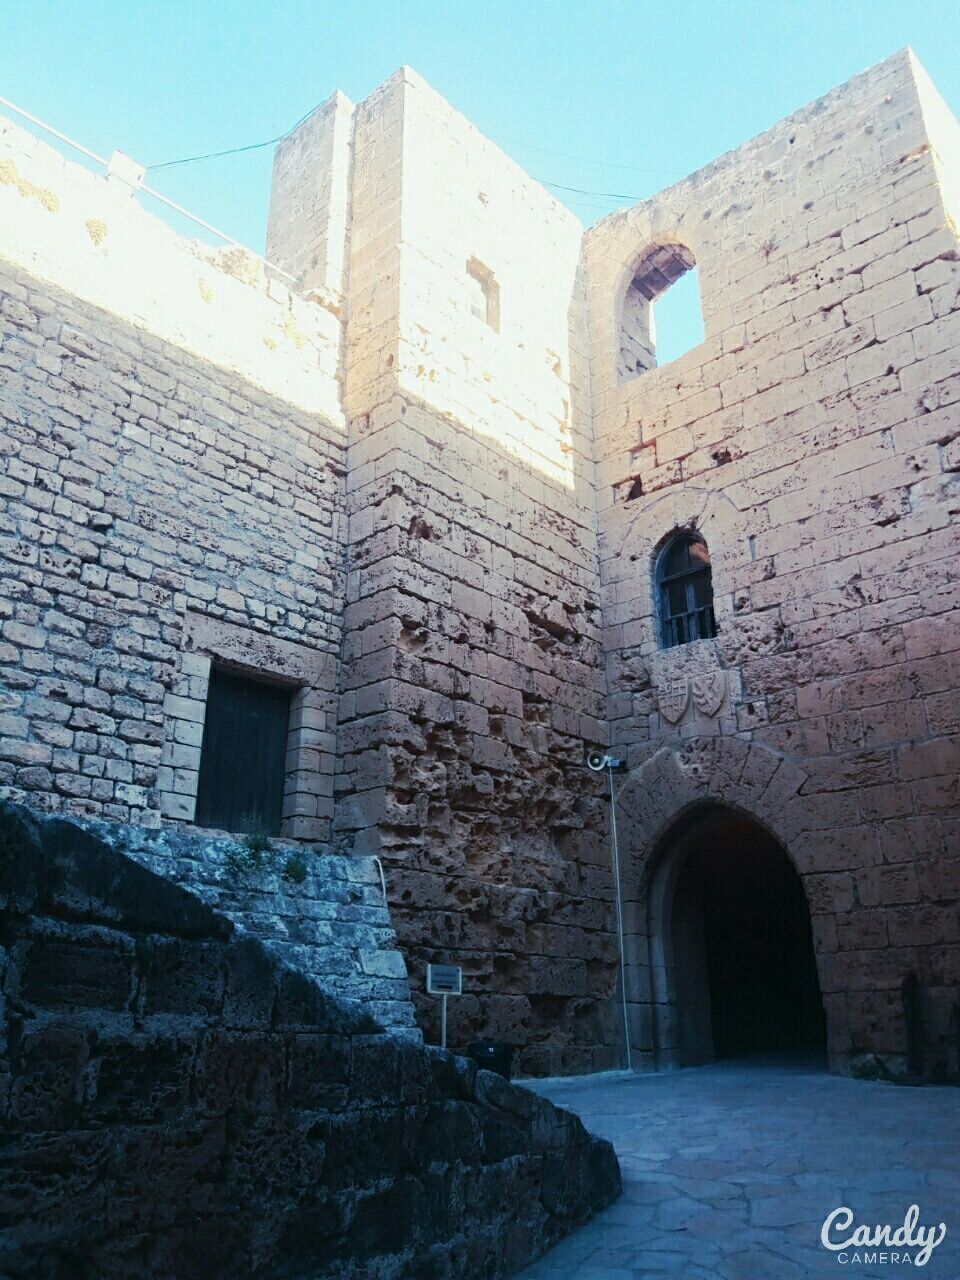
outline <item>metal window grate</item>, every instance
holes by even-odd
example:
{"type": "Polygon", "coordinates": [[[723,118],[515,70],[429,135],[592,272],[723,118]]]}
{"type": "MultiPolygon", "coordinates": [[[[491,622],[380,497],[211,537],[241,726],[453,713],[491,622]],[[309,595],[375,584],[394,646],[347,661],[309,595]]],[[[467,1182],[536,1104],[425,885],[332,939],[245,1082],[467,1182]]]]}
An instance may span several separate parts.
{"type": "Polygon", "coordinates": [[[656,577],[659,596],[662,646],[666,648],[679,646],[696,640],[712,638],[717,633],[713,602],[712,573],[708,549],[702,538],[690,533],[683,533],[672,539],[662,551],[657,563],[656,577]]]}

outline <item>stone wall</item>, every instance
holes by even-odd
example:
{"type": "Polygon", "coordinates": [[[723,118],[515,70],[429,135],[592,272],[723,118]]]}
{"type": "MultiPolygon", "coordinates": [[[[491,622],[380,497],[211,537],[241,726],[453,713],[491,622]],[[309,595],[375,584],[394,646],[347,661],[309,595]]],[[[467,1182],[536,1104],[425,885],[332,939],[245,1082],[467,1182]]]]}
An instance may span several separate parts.
{"type": "Polygon", "coordinates": [[[572,215],[406,67],[356,106],[336,93],[277,150],[267,245],[277,271],[236,250],[216,254],[161,227],[119,183],[95,178],[6,124],[0,126],[2,521],[0,782],[45,806],[144,824],[192,822],[208,679],[212,665],[239,666],[297,689],[287,742],[284,835],[331,842],[337,854],[379,854],[422,1028],[437,1037],[437,1007],[422,991],[428,961],[462,963],[466,994],[452,1005],[452,1043],[490,1036],[519,1044],[523,1071],[560,1072],[621,1065],[613,902],[603,782],[584,769],[584,749],[612,741],[629,764],[623,811],[630,952],[627,978],[639,1061],[670,1059],[670,1033],[655,1030],[648,887],[663,836],[690,805],[720,798],[768,824],[805,878],[836,1065],[861,1052],[904,1053],[899,983],[919,976],[928,1037],[939,1053],[952,1025],[956,973],[957,664],[955,520],[957,336],[956,125],[910,53],[900,53],[658,196],[583,231],[572,215]],[[717,638],[661,650],[651,565],[666,537],[694,526],[711,546],[717,638]],[[655,369],[650,300],[694,261],[699,271],[707,336],[691,353],[655,369]]]}
{"type": "Polygon", "coordinates": [[[855,79],[669,190],[592,228],[584,239],[590,299],[604,625],[611,735],[633,771],[625,783],[623,824],[629,838],[634,1032],[639,1050],[670,1058],[672,1031],[656,1031],[647,938],[662,926],[648,915],[647,891],[660,839],[686,807],[718,799],[760,818],[782,843],[802,875],[811,909],[833,1061],[876,1052],[902,1067],[906,1049],[900,985],[913,972],[922,985],[929,1061],[952,1056],[960,953],[956,908],[960,754],[957,511],[960,350],[958,239],[945,205],[944,173],[960,162],[940,141],[950,134],[911,55],[904,52],[855,79]],[[618,377],[620,301],[650,246],[680,243],[700,267],[705,342],[670,364],[628,380],[618,377]],[[666,650],[660,647],[652,564],[666,537],[685,526],[703,533],[712,558],[718,637],[666,650]]]}
{"type": "Polygon", "coordinates": [[[345,384],[349,423],[347,593],[341,690],[336,828],[342,848],[383,857],[393,918],[407,955],[417,1012],[429,1038],[438,1038],[438,1002],[423,995],[426,963],[441,960],[463,965],[465,994],[449,1006],[452,1043],[490,1036],[520,1045],[520,1070],[549,1073],[620,1065],[622,1048],[608,1002],[617,977],[611,923],[612,884],[597,785],[583,765],[585,748],[604,736],[583,291],[579,267],[580,227],[574,218],[407,68],[355,109],[345,384]]]}
{"type": "Polygon", "coordinates": [[[522,1266],[619,1194],[619,1171],[611,1145],[587,1135],[577,1118],[461,1059],[382,1032],[369,1016],[337,1001],[182,889],[153,874],[76,824],[6,805],[0,812],[3,1041],[0,1074],[5,1141],[0,1239],[6,1275],[24,1280],[45,1277],[257,1276],[341,1280],[376,1276],[502,1277],[522,1266]]]}
{"type": "Polygon", "coordinates": [[[399,950],[385,899],[380,868],[374,858],[321,855],[291,842],[271,842],[265,850],[239,837],[194,834],[184,827],[155,829],[77,819],[78,825],[129,858],[184,889],[231,921],[237,933],[251,934],[270,952],[307,977],[321,990],[341,1002],[356,1005],[383,1027],[422,1043],[422,1033],[416,1028],[404,959],[399,950]]]}
{"type": "Polygon", "coordinates": [[[4,123],[0,195],[4,230],[0,271],[0,399],[4,508],[0,533],[0,663],[5,687],[0,728],[0,772],[10,795],[75,812],[127,821],[192,820],[196,795],[206,678],[212,661],[263,673],[295,688],[285,794],[284,834],[323,839],[332,820],[336,669],[343,606],[342,529],[344,446],[336,383],[340,323],[323,307],[305,302],[237,255],[219,255],[174,236],[130,198],[4,123]]]}
{"type": "Polygon", "coordinates": [[[144,213],[128,191],[76,168],[10,126],[3,133],[10,160],[0,194],[10,215],[4,341],[8,508],[5,782],[15,797],[117,820],[192,822],[210,664],[244,668],[297,686],[288,742],[284,835],[316,840],[330,835],[335,771],[340,792],[336,847],[350,853],[381,852],[422,1022],[435,1039],[437,1005],[422,995],[426,962],[444,958],[465,964],[468,994],[451,1011],[453,1043],[488,1034],[529,1047],[521,1066],[540,1072],[619,1064],[621,1051],[606,1003],[615,981],[608,861],[595,783],[582,768],[583,748],[604,736],[579,223],[406,68],[357,108],[337,94],[278,150],[267,247],[281,268],[298,274],[302,299],[252,261],[181,241],[144,213]],[[37,529],[72,555],[56,576],[37,550],[37,529]],[[476,316],[479,262],[496,288],[495,313],[476,316]],[[343,730],[335,753],[337,652],[343,730]],[[148,280],[133,270],[134,251],[151,264],[148,280]],[[339,525],[349,471],[349,531],[339,525]],[[343,534],[351,543],[341,578],[343,534]]]}

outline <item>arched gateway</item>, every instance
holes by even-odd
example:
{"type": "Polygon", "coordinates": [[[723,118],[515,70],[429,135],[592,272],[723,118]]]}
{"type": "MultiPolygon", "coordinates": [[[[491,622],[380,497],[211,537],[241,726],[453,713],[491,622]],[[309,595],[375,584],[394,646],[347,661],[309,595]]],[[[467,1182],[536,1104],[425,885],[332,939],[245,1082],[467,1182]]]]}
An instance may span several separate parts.
{"type": "Polygon", "coordinates": [[[705,803],[688,810],[670,827],[655,853],[647,908],[654,1039],[660,1059],[685,1066],[714,1059],[779,1052],[824,1053],[824,1019],[806,897],[800,877],[782,847],[756,820],[727,806],[705,803]]]}
{"type": "Polygon", "coordinates": [[[649,1067],[688,1065],[717,1058],[782,1051],[826,1054],[826,1032],[809,906],[802,878],[788,852],[805,826],[804,772],[787,759],[758,744],[717,736],[664,745],[622,780],[618,798],[618,824],[621,831],[627,1004],[635,1061],[649,1067]]]}

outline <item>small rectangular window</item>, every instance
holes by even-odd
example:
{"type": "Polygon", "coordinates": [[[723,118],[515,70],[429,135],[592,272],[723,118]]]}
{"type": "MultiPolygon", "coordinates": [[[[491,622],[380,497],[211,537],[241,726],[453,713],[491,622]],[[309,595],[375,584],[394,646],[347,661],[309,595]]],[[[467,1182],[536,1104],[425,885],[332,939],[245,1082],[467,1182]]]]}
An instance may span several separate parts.
{"type": "Polygon", "coordinates": [[[500,328],[500,289],[492,271],[476,258],[470,258],[466,264],[468,303],[471,313],[498,333],[500,328]]]}
{"type": "Polygon", "coordinates": [[[291,689],[216,668],[211,670],[202,742],[195,821],[198,825],[236,832],[255,832],[271,835],[279,835],[281,826],[291,689]]]}

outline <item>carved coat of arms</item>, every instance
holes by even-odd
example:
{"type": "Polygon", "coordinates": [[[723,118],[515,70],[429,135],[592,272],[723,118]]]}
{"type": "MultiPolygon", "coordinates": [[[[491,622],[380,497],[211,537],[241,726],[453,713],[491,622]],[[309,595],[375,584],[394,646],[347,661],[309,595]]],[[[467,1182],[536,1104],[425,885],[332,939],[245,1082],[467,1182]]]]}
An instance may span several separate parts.
{"type": "Polygon", "coordinates": [[[692,699],[695,706],[699,711],[708,716],[715,716],[720,710],[726,691],[726,681],[725,674],[721,669],[698,673],[691,678],[690,682],[692,699]]]}
{"type": "Polygon", "coordinates": [[[689,699],[689,682],[686,676],[663,681],[658,687],[657,691],[660,713],[668,723],[675,724],[681,719],[687,707],[689,699]]]}

